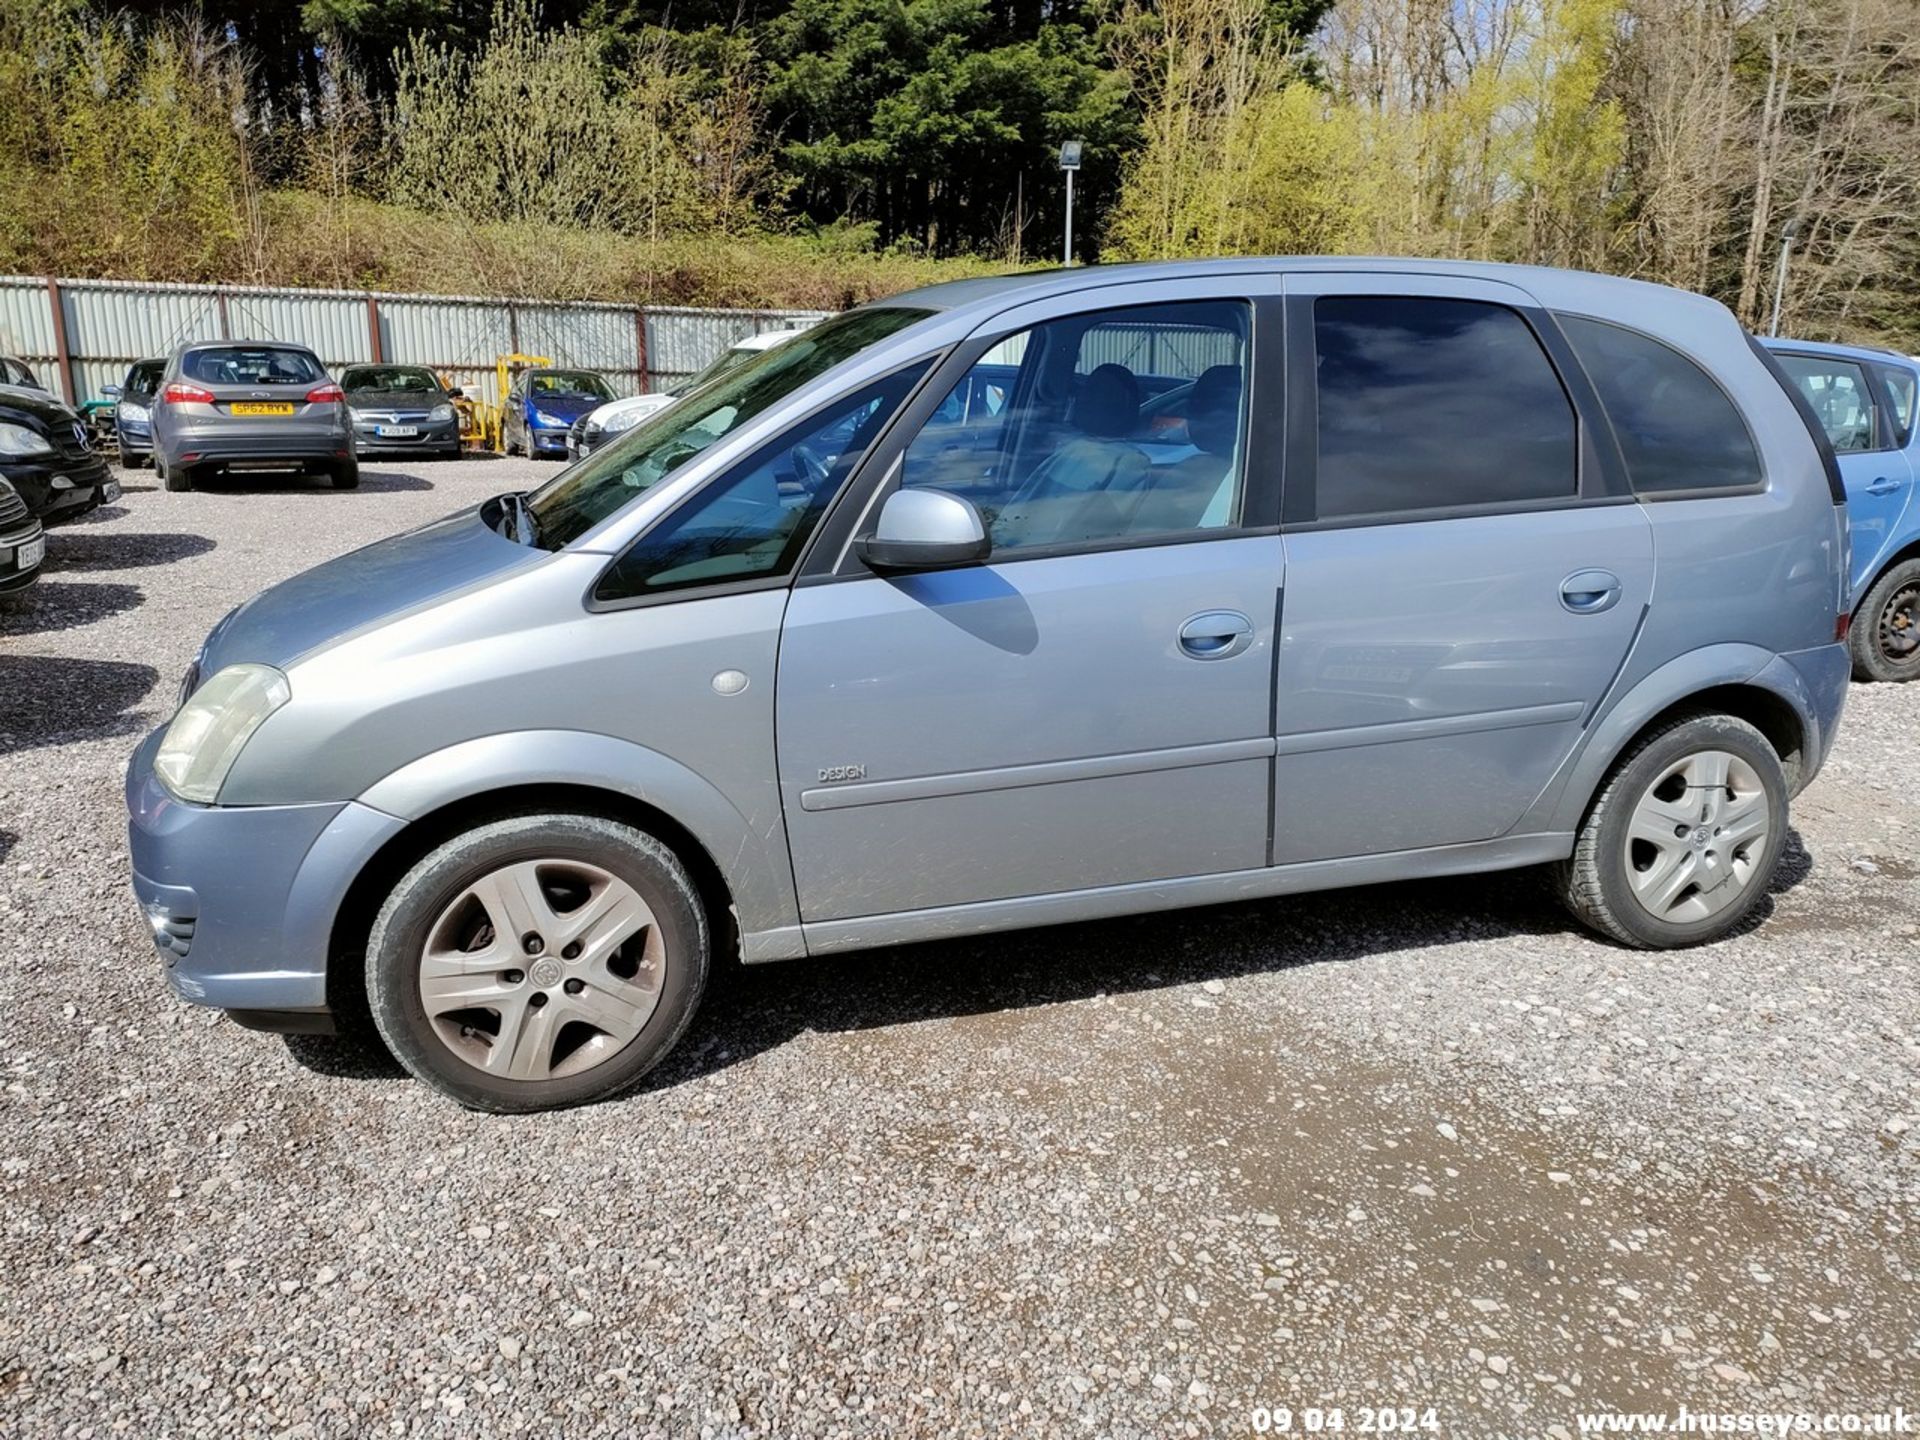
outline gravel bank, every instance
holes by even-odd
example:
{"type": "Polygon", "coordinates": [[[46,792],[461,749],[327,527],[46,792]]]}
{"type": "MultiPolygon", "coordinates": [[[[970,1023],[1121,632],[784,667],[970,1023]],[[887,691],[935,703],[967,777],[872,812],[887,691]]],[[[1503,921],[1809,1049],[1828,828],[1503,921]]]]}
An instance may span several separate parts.
{"type": "Polygon", "coordinates": [[[1833,765],[1794,811],[1798,837],[1761,925],[1707,950],[1642,957],[1577,931],[1524,875],[1350,892],[765,968],[728,978],[650,1087],[616,1105],[522,1120],[463,1114],[364,1051],[255,1035],[169,999],[126,885],[120,773],[135,739],[159,721],[203,632],[240,598],[326,556],[554,472],[537,461],[368,466],[359,492],[266,483],[174,497],[136,471],[119,506],[52,534],[48,574],[24,608],[0,613],[0,888],[14,925],[0,962],[0,1434],[753,1436],[1246,1434],[1254,1406],[1431,1405],[1446,1435],[1573,1436],[1582,1409],[1877,1410],[1918,1398],[1920,970],[1920,689],[1856,688],[1833,765]]]}

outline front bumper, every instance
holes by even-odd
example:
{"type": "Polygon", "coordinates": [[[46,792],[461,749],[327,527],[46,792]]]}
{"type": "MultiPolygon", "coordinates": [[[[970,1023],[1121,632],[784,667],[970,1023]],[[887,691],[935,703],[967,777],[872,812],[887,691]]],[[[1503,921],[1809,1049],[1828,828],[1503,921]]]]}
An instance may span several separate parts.
{"type": "Polygon", "coordinates": [[[80,458],[56,455],[24,462],[10,460],[0,467],[0,473],[12,484],[38,519],[49,524],[74,518],[109,499],[108,486],[117,486],[103,457],[93,452],[80,458]]]}
{"type": "Polygon", "coordinates": [[[41,548],[41,557],[24,568],[17,562],[21,548],[36,541],[44,541],[43,527],[36,521],[0,535],[0,594],[11,594],[24,589],[37,581],[44,561],[44,544],[41,548]]]}
{"type": "Polygon", "coordinates": [[[262,1015],[280,1016],[273,1028],[312,1028],[327,1011],[327,965],[334,921],[354,876],[404,822],[358,802],[244,807],[203,806],[177,800],[155,778],[151,764],[164,730],[156,730],[135,750],[126,781],[133,886],[174,994],[191,1003],[243,1012],[242,1021],[259,1025],[262,1015]]]}
{"type": "Polygon", "coordinates": [[[566,454],[568,450],[568,428],[557,428],[529,427],[528,432],[530,446],[536,454],[566,454]]]}
{"type": "Polygon", "coordinates": [[[116,423],[116,438],[119,450],[126,455],[148,455],[153,448],[152,435],[148,425],[122,421],[116,423]]]}
{"type": "Polygon", "coordinates": [[[447,452],[457,450],[460,444],[459,422],[456,418],[441,422],[403,422],[419,430],[416,436],[383,436],[376,433],[376,425],[384,422],[356,423],[354,427],[354,445],[360,454],[415,452],[420,451],[447,452]]]}

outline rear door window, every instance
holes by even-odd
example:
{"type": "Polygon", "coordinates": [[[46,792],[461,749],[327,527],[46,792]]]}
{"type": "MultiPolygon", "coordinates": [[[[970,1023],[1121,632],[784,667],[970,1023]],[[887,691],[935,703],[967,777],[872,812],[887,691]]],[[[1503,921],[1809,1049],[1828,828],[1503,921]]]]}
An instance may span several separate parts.
{"type": "Polygon", "coordinates": [[[311,355],[302,350],[274,347],[221,346],[189,351],[182,360],[182,371],[187,378],[206,385],[250,385],[309,384],[325,379],[325,372],[311,355]]]}
{"type": "Polygon", "coordinates": [[[1756,488],[1765,482],[1756,444],[1741,414],[1722,388],[1694,362],[1657,339],[1612,324],[1583,317],[1562,315],[1559,322],[1607,410],[1636,494],[1756,488]]]}
{"type": "Polygon", "coordinates": [[[1835,451],[1841,454],[1870,451],[1877,448],[1875,403],[1865,370],[1856,362],[1836,357],[1778,353],[1779,364],[1809,402],[1823,426],[1835,451]]]}
{"type": "Polygon", "coordinates": [[[1888,393],[1894,423],[1896,444],[1903,447],[1911,440],[1915,426],[1917,393],[1920,389],[1920,377],[1909,367],[1893,365],[1876,365],[1877,370],[1888,393]]]}
{"type": "Polygon", "coordinates": [[[1578,489],[1577,430],[1574,407],[1532,329],[1515,310],[1489,302],[1427,297],[1323,296],[1314,301],[1317,416],[1316,516],[1323,520],[1573,499],[1578,489]]]}

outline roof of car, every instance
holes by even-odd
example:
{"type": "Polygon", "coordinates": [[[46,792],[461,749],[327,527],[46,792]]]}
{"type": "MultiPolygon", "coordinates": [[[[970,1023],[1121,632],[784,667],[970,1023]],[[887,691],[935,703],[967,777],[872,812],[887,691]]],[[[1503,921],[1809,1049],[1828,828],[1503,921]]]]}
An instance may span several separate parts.
{"type": "Polygon", "coordinates": [[[805,332],[806,327],[795,327],[763,331],[747,336],[733,343],[729,348],[734,350],[749,351],[758,351],[772,348],[805,332]]]}
{"type": "Polygon", "coordinates": [[[1790,338],[1769,336],[1761,338],[1761,343],[1771,350],[1815,354],[1880,361],[1892,360],[1905,365],[1912,365],[1916,359],[1893,350],[1878,347],[1830,342],[1809,341],[1790,338]]]}
{"type": "Polygon", "coordinates": [[[1488,262],[1378,257],[1318,256],[1279,256],[1183,261],[1153,261],[1028,271],[1000,276],[946,282],[900,294],[874,304],[922,307],[950,312],[973,308],[1001,308],[1011,300],[1034,300],[1121,284],[1250,274],[1351,272],[1477,279],[1516,286],[1549,307],[1627,315],[1663,312],[1670,322],[1676,307],[1696,307],[1701,315],[1725,316],[1725,307],[1706,297],[1650,282],[1572,270],[1488,262]]]}

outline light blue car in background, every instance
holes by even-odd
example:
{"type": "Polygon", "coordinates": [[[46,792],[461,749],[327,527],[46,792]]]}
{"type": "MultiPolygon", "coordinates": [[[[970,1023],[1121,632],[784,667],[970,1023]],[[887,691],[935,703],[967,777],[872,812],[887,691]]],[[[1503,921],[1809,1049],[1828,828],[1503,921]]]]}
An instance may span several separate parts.
{"type": "Polygon", "coordinates": [[[1851,648],[1856,679],[1906,682],[1920,677],[1920,506],[1912,499],[1920,477],[1920,427],[1916,426],[1917,399],[1920,395],[1920,363],[1910,357],[1870,348],[1770,338],[1763,342],[1812,406],[1836,452],[1847,496],[1852,554],[1849,579],[1853,609],[1851,648]]]}

